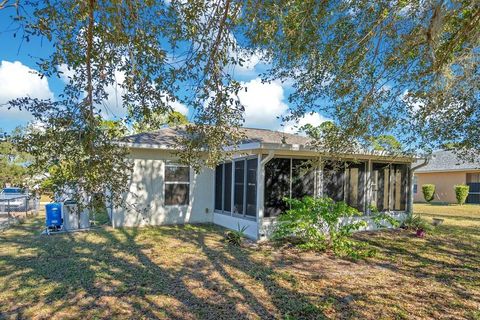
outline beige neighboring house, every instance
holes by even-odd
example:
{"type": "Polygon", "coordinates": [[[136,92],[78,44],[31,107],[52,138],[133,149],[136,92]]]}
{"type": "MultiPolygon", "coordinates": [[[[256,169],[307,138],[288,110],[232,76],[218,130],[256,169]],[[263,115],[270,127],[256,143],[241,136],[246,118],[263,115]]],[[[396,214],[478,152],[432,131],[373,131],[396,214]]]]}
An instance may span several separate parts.
{"type": "MultiPolygon", "coordinates": [[[[471,203],[480,204],[480,160],[473,162],[465,162],[458,158],[452,151],[446,150],[433,152],[433,156],[426,166],[420,168],[415,171],[413,184],[414,202],[425,202],[422,190],[422,185],[427,184],[434,184],[436,188],[434,202],[456,203],[456,199],[454,189],[454,185],[464,184],[470,186],[470,192],[466,203],[471,203]]],[[[412,166],[420,164],[420,162],[412,166]]]]}

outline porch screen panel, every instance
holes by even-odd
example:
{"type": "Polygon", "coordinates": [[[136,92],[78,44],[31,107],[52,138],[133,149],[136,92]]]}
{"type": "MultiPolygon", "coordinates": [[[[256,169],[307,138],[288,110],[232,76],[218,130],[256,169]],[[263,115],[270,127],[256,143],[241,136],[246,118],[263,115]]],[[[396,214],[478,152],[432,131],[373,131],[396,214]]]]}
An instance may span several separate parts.
{"type": "Polygon", "coordinates": [[[372,170],[372,183],[373,191],[372,189],[373,197],[372,205],[376,206],[379,211],[383,211],[388,209],[389,172],[389,165],[382,163],[373,163],[372,170]]]}
{"type": "Polygon", "coordinates": [[[221,211],[222,209],[222,200],[223,180],[223,164],[221,164],[216,166],[215,173],[215,209],[221,211]]]}
{"type": "Polygon", "coordinates": [[[343,163],[334,165],[326,163],[323,168],[323,196],[331,198],[335,201],[344,201],[344,185],[345,171],[343,163]]]}
{"type": "Polygon", "coordinates": [[[392,166],[392,175],[394,172],[394,197],[393,210],[400,211],[405,211],[406,209],[407,198],[408,176],[408,166],[404,164],[396,164],[392,166]]]}
{"type": "Polygon", "coordinates": [[[243,214],[244,204],[243,206],[244,200],[244,180],[245,160],[235,161],[235,174],[234,181],[235,185],[234,190],[234,211],[232,212],[239,214],[243,214]]]}
{"type": "Polygon", "coordinates": [[[306,196],[314,196],[315,190],[315,172],[312,167],[308,160],[300,159],[292,159],[292,198],[300,199],[306,196]]]}
{"type": "Polygon", "coordinates": [[[224,201],[224,211],[231,212],[231,208],[232,182],[232,163],[230,162],[224,164],[224,191],[223,195],[224,201]]]}
{"type": "Polygon", "coordinates": [[[372,175],[373,183],[373,195],[377,209],[380,211],[389,210],[402,211],[406,210],[408,179],[408,166],[405,164],[390,164],[374,163],[372,175]]]}
{"type": "Polygon", "coordinates": [[[290,159],[278,158],[274,158],[265,164],[265,178],[264,201],[264,216],[267,217],[277,216],[287,210],[287,206],[283,199],[284,197],[288,197],[290,192],[290,159]]]}
{"type": "Polygon", "coordinates": [[[257,171],[258,161],[255,157],[255,159],[251,159],[247,160],[247,177],[246,200],[246,209],[245,213],[247,216],[251,216],[255,217],[257,209],[257,171]]]}
{"type": "Polygon", "coordinates": [[[364,212],[365,180],[366,163],[348,163],[345,174],[346,192],[345,196],[345,200],[348,205],[357,209],[364,212]]]}

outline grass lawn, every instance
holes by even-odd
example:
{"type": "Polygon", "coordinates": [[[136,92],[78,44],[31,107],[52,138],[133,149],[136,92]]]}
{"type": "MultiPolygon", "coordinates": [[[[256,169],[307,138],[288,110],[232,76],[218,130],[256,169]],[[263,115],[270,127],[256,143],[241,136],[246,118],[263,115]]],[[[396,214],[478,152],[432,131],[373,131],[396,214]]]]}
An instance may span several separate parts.
{"type": "Polygon", "coordinates": [[[0,318],[25,318],[82,319],[103,318],[251,319],[320,319],[324,318],[409,319],[480,319],[480,205],[467,212],[463,207],[447,207],[418,205],[415,210],[425,213],[425,217],[441,216],[445,218],[445,223],[424,239],[414,237],[412,232],[400,230],[356,234],[357,238],[365,240],[378,249],[378,256],[364,261],[353,261],[337,258],[329,254],[318,254],[287,249],[275,249],[268,245],[250,245],[240,248],[231,247],[221,241],[224,230],[210,225],[114,230],[105,226],[95,231],[46,237],[39,235],[43,222],[42,218],[32,218],[20,225],[0,233],[0,318]]]}

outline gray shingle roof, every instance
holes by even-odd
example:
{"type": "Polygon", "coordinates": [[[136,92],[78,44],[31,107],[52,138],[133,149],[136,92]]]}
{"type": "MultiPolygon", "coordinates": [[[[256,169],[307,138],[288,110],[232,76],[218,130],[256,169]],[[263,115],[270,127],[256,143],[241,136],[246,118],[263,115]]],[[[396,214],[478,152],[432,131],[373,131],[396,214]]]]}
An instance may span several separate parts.
{"type": "MultiPolygon", "coordinates": [[[[415,172],[423,172],[446,171],[471,170],[480,169],[480,158],[473,162],[466,162],[459,158],[453,151],[447,150],[443,150],[432,153],[433,157],[426,166],[420,168],[415,172]]],[[[424,162],[422,161],[418,161],[417,163],[413,164],[414,166],[424,162]]]]}
{"type": "MultiPolygon", "coordinates": [[[[156,131],[137,134],[125,137],[121,139],[121,142],[149,145],[157,145],[167,149],[170,148],[174,148],[177,144],[178,137],[187,134],[183,127],[177,127],[171,128],[167,127],[156,131]]],[[[289,144],[294,144],[305,145],[310,140],[307,138],[299,135],[280,132],[266,129],[242,128],[246,137],[241,143],[276,143],[280,144],[284,143],[289,144]]]]}

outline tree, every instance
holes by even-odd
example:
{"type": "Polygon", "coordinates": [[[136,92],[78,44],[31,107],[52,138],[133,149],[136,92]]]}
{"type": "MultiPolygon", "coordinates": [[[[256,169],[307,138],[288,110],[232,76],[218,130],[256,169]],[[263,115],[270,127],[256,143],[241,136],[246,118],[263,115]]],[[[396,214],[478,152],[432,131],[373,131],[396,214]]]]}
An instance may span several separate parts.
{"type": "Polygon", "coordinates": [[[188,124],[189,122],[185,115],[177,111],[173,111],[167,114],[159,113],[151,112],[153,113],[148,113],[139,121],[133,123],[132,128],[134,133],[149,132],[157,130],[161,128],[166,125],[171,127],[188,124]]]}
{"type": "Polygon", "coordinates": [[[372,138],[371,138],[373,149],[373,150],[378,151],[384,151],[391,154],[395,154],[401,152],[402,150],[402,146],[401,144],[394,136],[390,135],[380,135],[380,136],[372,138]]]}
{"type": "MultiPolygon", "coordinates": [[[[480,150],[478,87],[480,82],[478,66],[480,22],[480,8],[472,1],[451,1],[435,2],[414,0],[400,1],[265,1],[155,1],[141,2],[56,0],[47,2],[25,1],[23,5],[32,7],[29,14],[16,13],[15,21],[22,24],[25,37],[40,36],[56,44],[51,57],[38,61],[42,76],[57,76],[69,68],[73,74],[58,101],[43,101],[25,98],[13,102],[10,106],[28,109],[37,119],[57,129],[31,136],[28,145],[36,150],[35,166],[42,171],[55,164],[56,158],[40,156],[40,150],[56,154],[72,168],[73,180],[87,192],[123,184],[129,168],[118,158],[126,153],[101,128],[101,108],[108,96],[106,88],[116,82],[116,73],[122,73],[125,79],[121,84],[123,105],[128,109],[130,121],[144,121],[152,113],[169,114],[173,100],[184,103],[194,109],[193,123],[186,126],[187,134],[178,156],[198,169],[203,164],[212,166],[230,154],[223,152],[224,145],[235,145],[243,137],[241,127],[245,111],[236,96],[243,86],[233,78],[232,66],[243,63],[248,53],[260,52],[271,67],[264,73],[264,80],[281,79],[293,83],[293,92],[289,99],[293,107],[289,119],[296,119],[311,111],[321,112],[331,117],[335,127],[326,128],[325,142],[344,141],[336,152],[371,145],[371,138],[389,134],[399,135],[402,144],[412,150],[433,148],[441,142],[454,142],[460,151],[480,150]],[[108,176],[113,169],[124,173],[114,178],[108,176]],[[96,175],[86,174],[95,167],[96,175]]],[[[117,201],[123,189],[111,192],[117,201]]]]}
{"type": "MultiPolygon", "coordinates": [[[[221,126],[225,140],[238,141],[242,116],[238,114],[239,105],[229,101],[240,89],[239,83],[225,76],[225,67],[236,60],[228,57],[235,43],[227,31],[240,6],[229,1],[222,3],[204,3],[151,1],[143,3],[93,0],[82,2],[69,0],[64,1],[22,1],[22,6],[29,6],[28,15],[17,11],[14,20],[20,24],[25,38],[39,36],[55,44],[52,54],[38,63],[42,76],[52,77],[59,76],[68,77],[68,82],[56,101],[24,98],[11,101],[10,107],[29,110],[38,122],[43,124],[43,129],[19,137],[16,142],[20,149],[33,155],[32,169],[38,172],[49,172],[52,191],[61,191],[66,188],[76,190],[75,198],[81,207],[91,205],[89,195],[101,192],[108,194],[113,205],[121,205],[121,196],[126,189],[131,166],[127,158],[128,151],[114,141],[118,136],[118,126],[103,121],[102,114],[108,86],[118,84],[116,76],[120,72],[125,80],[120,84],[122,104],[129,112],[129,121],[156,126],[160,124],[150,115],[165,115],[168,123],[183,123],[185,119],[174,113],[171,104],[175,101],[184,102],[202,111],[196,122],[205,129],[221,126]],[[179,96],[179,86],[190,88],[185,96],[179,96]]],[[[221,155],[221,143],[209,143],[206,149],[214,156],[221,155]]],[[[213,164],[219,158],[213,158],[208,161],[213,164]]]]}
{"type": "MultiPolygon", "coordinates": [[[[24,152],[20,152],[12,142],[10,137],[0,141],[0,188],[4,187],[8,184],[15,186],[26,186],[26,182],[28,178],[29,174],[27,166],[31,160],[29,155],[24,152]]],[[[12,135],[20,135],[23,129],[18,126],[12,133],[12,135]]],[[[4,131],[0,129],[0,133],[4,131]]]]}
{"type": "Polygon", "coordinates": [[[408,146],[410,150],[434,148],[445,142],[455,142],[459,151],[480,150],[480,136],[477,124],[480,118],[479,101],[479,82],[480,7],[473,1],[363,1],[316,1],[264,2],[247,7],[242,20],[250,24],[245,26],[248,46],[253,50],[262,50],[272,63],[272,68],[267,72],[266,79],[284,79],[294,83],[294,93],[289,97],[293,106],[290,118],[297,118],[311,111],[319,111],[330,116],[336,124],[361,143],[368,143],[368,138],[392,133],[401,138],[404,146],[408,146]]]}

